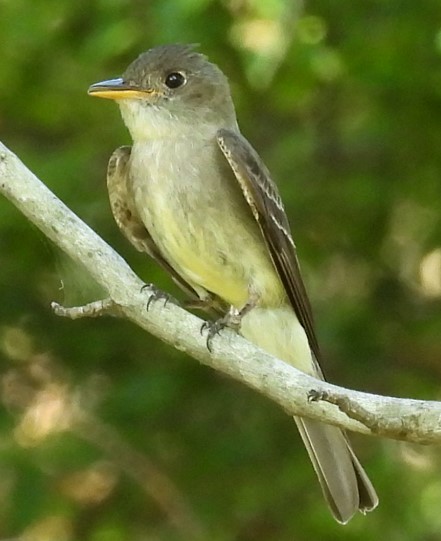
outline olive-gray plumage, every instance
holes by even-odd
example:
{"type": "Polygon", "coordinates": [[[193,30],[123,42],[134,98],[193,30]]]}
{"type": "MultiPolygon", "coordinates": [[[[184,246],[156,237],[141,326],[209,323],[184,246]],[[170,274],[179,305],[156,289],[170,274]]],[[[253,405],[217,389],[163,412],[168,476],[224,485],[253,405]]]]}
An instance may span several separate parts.
{"type": "MultiPolygon", "coordinates": [[[[310,306],[301,276],[295,248],[280,195],[268,171],[253,148],[240,133],[227,79],[218,67],[188,45],[167,45],[154,48],[140,55],[127,69],[121,78],[98,83],[90,87],[89,94],[117,100],[125,123],[133,139],[132,151],[118,149],[109,163],[108,185],[112,209],[119,226],[134,245],[158,260],[186,292],[202,299],[219,298],[239,311],[248,307],[241,321],[241,334],[263,349],[298,368],[319,378],[323,377],[319,366],[320,354],[310,306]]],[[[309,419],[295,418],[296,422],[327,500],[336,519],[345,524],[359,508],[364,513],[376,507],[378,500],[374,489],[341,430],[309,419]]]]}

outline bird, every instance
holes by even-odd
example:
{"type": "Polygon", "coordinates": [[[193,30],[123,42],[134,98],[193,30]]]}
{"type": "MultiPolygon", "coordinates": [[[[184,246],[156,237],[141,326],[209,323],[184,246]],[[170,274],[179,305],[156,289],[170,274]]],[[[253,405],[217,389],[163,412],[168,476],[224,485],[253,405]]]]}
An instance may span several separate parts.
{"type": "MultiPolygon", "coordinates": [[[[133,142],[132,146],[119,147],[111,156],[108,167],[107,183],[111,208],[117,225],[136,249],[149,255],[166,271],[191,299],[208,306],[223,306],[225,310],[220,327],[234,321],[241,335],[260,348],[302,371],[319,379],[325,379],[320,365],[322,358],[315,330],[311,306],[301,274],[296,248],[279,191],[268,170],[256,151],[240,132],[227,76],[192,44],[168,44],[154,47],[139,55],[120,77],[93,84],[88,89],[89,95],[116,101],[133,142]]],[[[347,523],[358,510],[365,513],[374,509],[378,503],[376,491],[356,456],[345,433],[340,429],[308,418],[294,417],[325,498],[335,519],[342,524],[347,523]]]]}

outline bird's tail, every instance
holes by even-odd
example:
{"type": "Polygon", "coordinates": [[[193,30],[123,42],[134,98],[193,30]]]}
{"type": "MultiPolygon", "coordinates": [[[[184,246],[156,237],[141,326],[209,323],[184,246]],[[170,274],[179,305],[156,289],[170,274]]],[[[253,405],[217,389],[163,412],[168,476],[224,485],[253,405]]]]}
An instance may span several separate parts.
{"type": "MultiPolygon", "coordinates": [[[[342,523],[347,523],[357,510],[364,512],[374,509],[378,503],[378,497],[367,475],[355,455],[344,433],[338,428],[305,418],[295,418],[299,431],[319,480],[323,493],[336,520],[342,523]]],[[[243,318],[241,332],[245,337],[263,349],[305,372],[321,377],[314,367],[306,335],[290,306],[279,308],[256,308],[243,318]]]]}
{"type": "Polygon", "coordinates": [[[319,480],[324,495],[333,514],[337,521],[344,524],[348,522],[357,510],[367,512],[376,507],[378,500],[376,493],[370,481],[354,453],[344,434],[340,429],[305,418],[295,418],[297,426],[319,480]]]}

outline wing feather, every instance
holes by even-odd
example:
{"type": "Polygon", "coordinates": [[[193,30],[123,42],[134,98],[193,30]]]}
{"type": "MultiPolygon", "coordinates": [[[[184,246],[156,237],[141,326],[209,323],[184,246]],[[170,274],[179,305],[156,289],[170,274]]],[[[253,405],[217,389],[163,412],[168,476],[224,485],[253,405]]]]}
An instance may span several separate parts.
{"type": "Polygon", "coordinates": [[[319,348],[315,332],[311,307],[301,275],[295,245],[290,232],[290,227],[279,192],[268,171],[257,153],[242,135],[226,129],[220,129],[217,134],[218,143],[236,178],[259,226],[271,256],[273,263],[284,286],[286,293],[297,316],[306,333],[312,351],[318,362],[320,356],[319,348]]]}
{"type": "Polygon", "coordinates": [[[122,233],[134,246],[139,252],[145,252],[161,266],[165,271],[169,273],[176,284],[193,300],[198,300],[199,297],[194,289],[178,274],[162,255],[142,221],[137,211],[128,187],[129,163],[131,148],[130,146],[122,146],[115,150],[111,156],[108,164],[107,175],[107,185],[111,209],[115,220],[122,233]]]}

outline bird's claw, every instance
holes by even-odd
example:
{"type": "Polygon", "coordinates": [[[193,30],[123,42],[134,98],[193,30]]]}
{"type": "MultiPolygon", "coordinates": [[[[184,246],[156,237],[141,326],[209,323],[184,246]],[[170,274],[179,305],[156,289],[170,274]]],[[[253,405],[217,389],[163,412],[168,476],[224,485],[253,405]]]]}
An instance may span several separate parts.
{"type": "Polygon", "coordinates": [[[223,318],[213,321],[207,321],[202,324],[200,331],[202,335],[205,330],[207,331],[207,338],[206,342],[207,348],[211,354],[212,350],[212,341],[215,336],[220,333],[221,330],[227,326],[223,320],[223,318]]]}
{"type": "Polygon", "coordinates": [[[171,302],[175,304],[179,304],[174,297],[156,287],[155,285],[151,284],[145,284],[141,290],[143,291],[146,289],[148,289],[150,293],[150,296],[147,302],[146,309],[148,312],[153,302],[160,300],[164,300],[164,307],[167,306],[168,302],[171,302]]]}
{"type": "Polygon", "coordinates": [[[207,331],[207,339],[206,343],[208,351],[212,352],[212,341],[215,336],[221,332],[224,328],[228,327],[232,329],[237,331],[240,329],[241,317],[241,313],[236,309],[230,309],[225,316],[214,321],[205,321],[202,325],[200,331],[202,336],[204,331],[207,331]]]}

